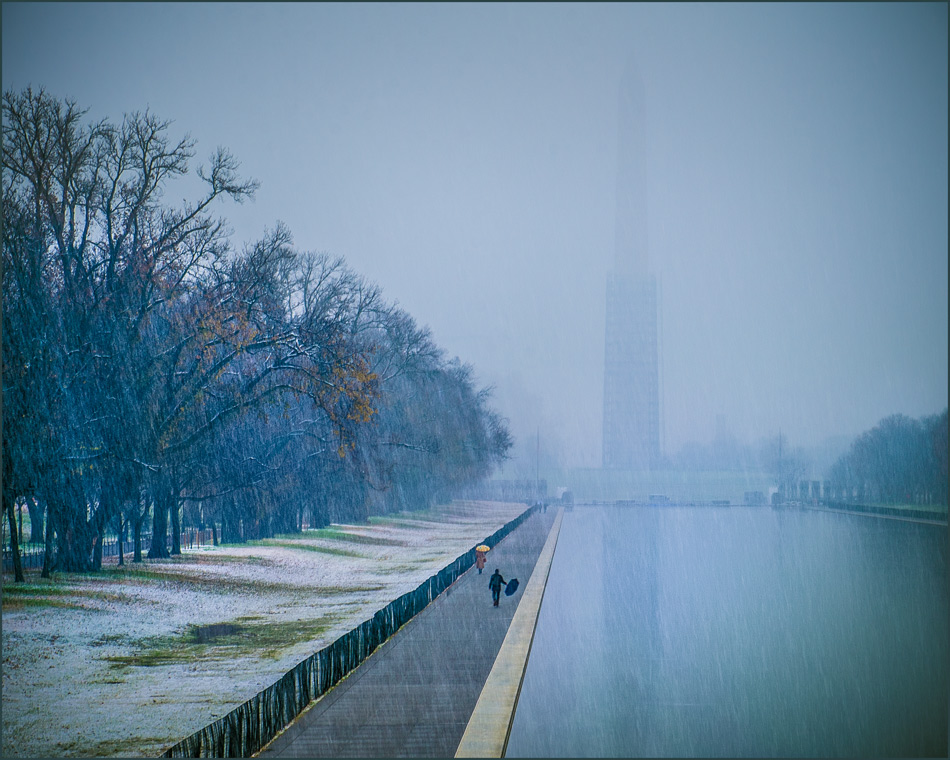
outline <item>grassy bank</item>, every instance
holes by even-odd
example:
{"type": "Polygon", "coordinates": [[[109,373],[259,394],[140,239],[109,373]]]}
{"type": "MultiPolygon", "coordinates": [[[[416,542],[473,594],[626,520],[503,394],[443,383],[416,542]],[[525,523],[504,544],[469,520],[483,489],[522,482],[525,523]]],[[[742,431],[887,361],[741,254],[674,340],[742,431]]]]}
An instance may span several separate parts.
{"type": "Polygon", "coordinates": [[[398,596],[415,587],[523,511],[523,504],[468,502],[443,506],[423,513],[402,513],[356,525],[341,525],[255,542],[187,550],[179,557],[118,566],[112,557],[100,573],[74,574],[55,573],[53,579],[42,579],[37,571],[27,571],[27,584],[14,584],[12,574],[3,574],[2,615],[3,670],[2,755],[8,757],[152,756],[223,715],[281,677],[289,668],[361,623],[398,596]]]}

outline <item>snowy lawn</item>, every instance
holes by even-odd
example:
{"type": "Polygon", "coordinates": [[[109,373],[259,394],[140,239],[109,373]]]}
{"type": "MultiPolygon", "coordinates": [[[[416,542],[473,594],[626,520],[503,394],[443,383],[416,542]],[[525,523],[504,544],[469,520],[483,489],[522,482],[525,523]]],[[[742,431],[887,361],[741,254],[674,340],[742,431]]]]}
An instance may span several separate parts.
{"type": "Polygon", "coordinates": [[[27,584],[13,584],[12,573],[3,573],[2,620],[2,753],[3,757],[98,756],[156,756],[176,742],[218,718],[275,681],[296,664],[364,621],[391,601],[413,588],[528,508],[518,503],[457,502],[431,510],[371,519],[368,525],[342,525],[253,543],[185,550],[181,557],[117,566],[113,556],[98,574],[56,574],[51,581],[40,578],[39,571],[27,571],[27,584]]]}

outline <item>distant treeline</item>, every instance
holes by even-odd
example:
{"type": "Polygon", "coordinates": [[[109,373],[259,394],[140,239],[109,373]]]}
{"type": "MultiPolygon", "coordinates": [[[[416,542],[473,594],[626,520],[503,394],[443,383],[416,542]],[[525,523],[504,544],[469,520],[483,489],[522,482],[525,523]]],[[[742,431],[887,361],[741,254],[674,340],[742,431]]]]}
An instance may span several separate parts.
{"type": "Polygon", "coordinates": [[[916,419],[900,414],[891,415],[883,419],[873,428],[863,433],[852,442],[849,452],[836,461],[829,474],[832,492],[843,496],[844,500],[866,503],[901,504],[931,504],[946,505],[948,501],[948,412],[945,408],[944,413],[916,419]]]}
{"type": "Polygon", "coordinates": [[[784,434],[764,439],[752,445],[742,443],[731,437],[723,436],[709,444],[689,443],[667,461],[670,467],[695,471],[769,472],[780,492],[787,496],[798,493],[801,482],[825,477],[829,491],[825,499],[853,502],[891,504],[948,504],[948,411],[942,413],[915,419],[899,414],[889,416],[854,440],[845,454],[821,462],[815,461],[819,450],[790,445],[784,434]]]}
{"type": "Polygon", "coordinates": [[[426,330],[337,258],[295,250],[289,231],[279,223],[256,242],[233,251],[224,221],[212,215],[216,203],[226,197],[240,202],[252,196],[258,184],[239,176],[237,160],[220,147],[196,173],[205,187],[200,199],[168,205],[169,182],[190,172],[194,141],[172,138],[168,123],[147,112],[89,124],[77,104],[28,89],[4,92],[2,105],[3,281],[3,505],[17,557],[16,506],[28,506],[33,534],[46,542],[44,569],[85,570],[100,566],[102,539],[107,531],[131,536],[135,560],[142,559],[137,537],[149,522],[155,538],[171,533],[171,546],[153,539],[148,557],[177,553],[182,519],[221,528],[223,540],[236,541],[299,530],[305,514],[314,525],[431,504],[488,475],[512,446],[507,424],[488,404],[490,392],[475,388],[471,368],[445,356],[426,330]]]}

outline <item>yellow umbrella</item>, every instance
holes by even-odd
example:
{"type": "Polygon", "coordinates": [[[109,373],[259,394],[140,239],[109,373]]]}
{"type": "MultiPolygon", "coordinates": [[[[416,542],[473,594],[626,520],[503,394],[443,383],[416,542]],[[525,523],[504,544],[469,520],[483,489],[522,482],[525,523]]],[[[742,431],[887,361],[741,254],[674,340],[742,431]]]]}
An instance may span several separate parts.
{"type": "Polygon", "coordinates": [[[490,547],[484,544],[482,544],[474,548],[478,552],[486,552],[490,551],[490,547]]]}

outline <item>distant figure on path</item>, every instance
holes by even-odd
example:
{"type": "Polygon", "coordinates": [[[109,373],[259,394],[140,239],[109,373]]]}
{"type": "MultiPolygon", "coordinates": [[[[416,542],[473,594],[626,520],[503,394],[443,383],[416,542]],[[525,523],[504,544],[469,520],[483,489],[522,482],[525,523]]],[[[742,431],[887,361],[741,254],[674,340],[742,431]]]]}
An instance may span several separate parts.
{"type": "Polygon", "coordinates": [[[486,562],[486,557],[485,553],[480,551],[476,551],[476,566],[478,570],[478,574],[482,574],[482,572],[486,562]]]}
{"type": "Polygon", "coordinates": [[[493,602],[493,606],[499,606],[499,599],[502,586],[507,583],[496,567],[495,573],[490,577],[489,586],[492,592],[493,602]]]}

